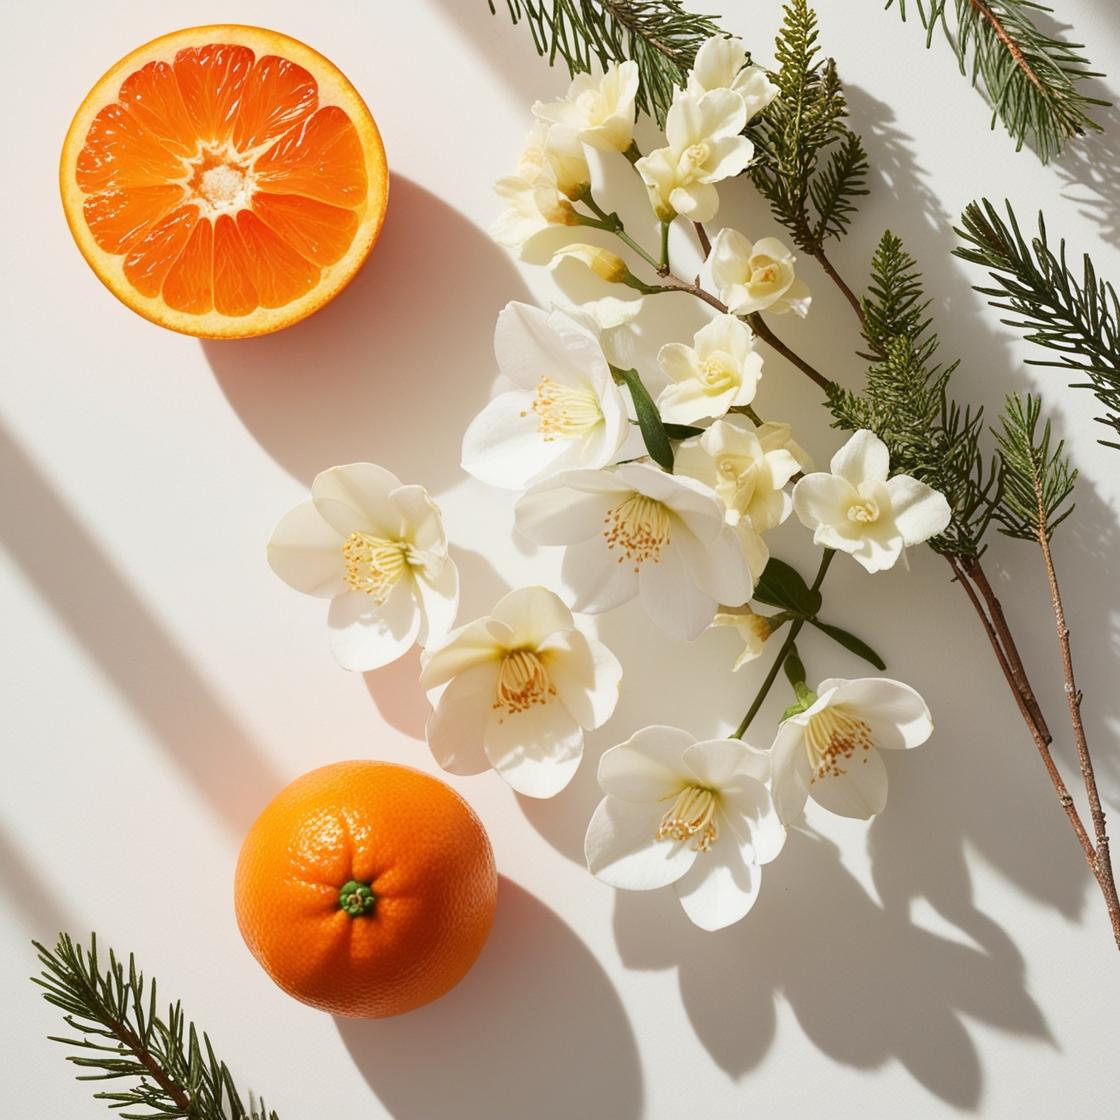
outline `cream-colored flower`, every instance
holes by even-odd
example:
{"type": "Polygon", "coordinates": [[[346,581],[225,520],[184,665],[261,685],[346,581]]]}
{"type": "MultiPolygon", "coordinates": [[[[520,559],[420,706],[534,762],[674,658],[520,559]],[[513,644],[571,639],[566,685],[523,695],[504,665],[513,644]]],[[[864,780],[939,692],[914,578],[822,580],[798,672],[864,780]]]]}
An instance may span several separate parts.
{"type": "Polygon", "coordinates": [[[663,345],[658,354],[659,364],[670,381],[658,398],[658,406],[663,419],[669,423],[689,424],[722,416],[732,407],[749,405],[754,398],[762,371],[762,358],[753,348],[753,333],[740,319],[731,315],[719,315],[708,322],[695,334],[692,347],[678,342],[663,345]]]}
{"type": "Polygon", "coordinates": [[[889,478],[889,450],[883,442],[870,430],[859,430],[837,451],[830,464],[830,473],[820,472],[804,476],[793,489],[793,507],[803,524],[814,531],[814,543],[848,553],[870,573],[891,568],[909,546],[920,543],[944,531],[951,518],[951,507],[942,493],[903,473],[889,478]]]}
{"type": "Polygon", "coordinates": [[[551,797],[569,784],[582,756],[585,729],[599,728],[613,714],[623,670],[608,648],[578,628],[570,611],[554,593],[542,587],[526,587],[505,595],[489,615],[460,628],[439,648],[424,653],[420,686],[433,693],[434,711],[427,725],[428,744],[440,766],[453,773],[472,775],[492,767],[517,791],[531,797],[551,797]]]}
{"type": "Polygon", "coordinates": [[[753,144],[742,133],[746,120],[746,110],[742,97],[728,90],[715,90],[697,98],[681,92],[675,97],[666,119],[666,145],[637,161],[635,165],[647,186],[652,207],[660,219],[667,220],[678,214],[697,222],[710,221],[717,212],[719,200],[714,184],[744,170],[754,156],[753,144]]]}
{"type": "Polygon", "coordinates": [[[817,685],[815,701],[805,710],[790,717],[781,725],[770,752],[773,760],[773,794],[781,821],[788,825],[797,822],[809,797],[828,810],[842,816],[865,819],[882,811],[887,797],[887,774],[879,753],[880,749],[902,750],[917,747],[927,740],[934,729],[929,710],[920,695],[910,686],[885,678],[864,678],[853,680],[829,679],[817,685]]]}
{"type": "Polygon", "coordinates": [[[796,277],[794,269],[795,257],[778,238],[764,238],[752,244],[742,233],[730,228],[720,230],[713,242],[709,259],[712,276],[720,297],[731,313],[742,315],[763,311],[775,313],[793,312],[803,317],[807,314],[811,300],[808,288],[803,281],[796,277]]]}
{"type": "Polygon", "coordinates": [[[585,74],[576,75],[563,98],[550,102],[535,102],[533,112],[539,119],[569,127],[585,143],[602,150],[626,151],[632,142],[639,77],[638,68],[635,62],[628,60],[620,64],[610,66],[601,77],[585,74]]]}
{"type": "Polygon", "coordinates": [[[331,649],[342,668],[363,672],[383,666],[401,657],[414,644],[441,640],[453,623],[458,603],[458,574],[449,556],[440,511],[421,486],[403,485],[393,473],[373,464],[359,463],[335,467],[319,474],[312,483],[311,500],[296,507],[278,523],[268,544],[268,564],[286,583],[305,594],[331,599],[328,620],[331,649]]]}
{"type": "Polygon", "coordinates": [[[733,664],[734,672],[763,654],[765,644],[772,632],[771,624],[767,618],[754,612],[748,604],[734,608],[728,608],[716,613],[712,623],[712,627],[733,627],[744,641],[744,649],[733,664]]]}
{"type": "Polygon", "coordinates": [[[551,125],[544,121],[535,121],[519,160],[517,175],[525,180],[534,181],[543,173],[550,174],[558,190],[569,199],[576,199],[591,183],[591,175],[583,146],[574,130],[561,125],[551,125]]]}
{"type": "Polygon", "coordinates": [[[770,764],[768,753],[735,739],[697,741],[688,732],[668,726],[648,726],[625,742],[603,753],[597,777],[605,795],[592,817],[585,839],[585,855],[590,872],[617,890],[652,890],[672,885],[687,916],[698,926],[711,932],[741,920],[754,905],[761,883],[761,866],[778,857],[786,836],[767,786],[770,764]]]}
{"type": "Polygon", "coordinates": [[[573,259],[580,262],[599,278],[610,283],[624,283],[628,277],[632,279],[632,274],[624,261],[616,254],[599,246],[583,243],[571,243],[557,250],[553,255],[553,263],[566,259],[573,259]]]}
{"type": "Polygon", "coordinates": [[[494,186],[495,193],[506,203],[506,209],[490,228],[490,235],[498,243],[523,254],[533,239],[550,228],[577,224],[576,213],[568,199],[561,193],[551,172],[540,169],[532,180],[517,176],[508,176],[498,180],[494,186]]]}
{"type": "Polygon", "coordinates": [[[742,39],[733,37],[715,36],[706,41],[697,52],[693,68],[688,75],[687,92],[696,97],[715,89],[730,89],[744,99],[748,121],[764,109],[779,93],[778,88],[769,78],[761,67],[748,64],[750,56],[742,39]]]}
{"type": "Polygon", "coordinates": [[[788,434],[788,425],[764,425],[756,430],[745,417],[729,416],[714,423],[701,435],[683,441],[677,451],[675,466],[677,472],[695,478],[714,489],[726,505],[733,522],[744,517],[757,532],[767,532],[786,520],[792,509],[792,500],[785,487],[803,467],[783,439],[788,434]]]}

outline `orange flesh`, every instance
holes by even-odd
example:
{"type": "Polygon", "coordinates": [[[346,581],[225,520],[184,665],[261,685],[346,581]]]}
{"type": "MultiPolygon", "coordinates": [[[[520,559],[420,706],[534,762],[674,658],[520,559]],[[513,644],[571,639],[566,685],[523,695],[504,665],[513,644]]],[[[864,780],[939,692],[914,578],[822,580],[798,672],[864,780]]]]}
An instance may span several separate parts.
{"type": "Polygon", "coordinates": [[[137,292],[182,313],[246,316],[258,308],[281,308],[316,287],[324,269],[344,257],[357,232],[369,185],[361,140],[349,115],[340,106],[319,106],[317,81],[306,69],[274,54],[258,57],[247,46],[212,43],[180,50],[172,62],[150,62],[124,79],[115,102],[102,108],[93,119],[77,161],[76,182],[85,195],[82,211],[95,242],[107,253],[124,257],[124,275],[137,292]]]}

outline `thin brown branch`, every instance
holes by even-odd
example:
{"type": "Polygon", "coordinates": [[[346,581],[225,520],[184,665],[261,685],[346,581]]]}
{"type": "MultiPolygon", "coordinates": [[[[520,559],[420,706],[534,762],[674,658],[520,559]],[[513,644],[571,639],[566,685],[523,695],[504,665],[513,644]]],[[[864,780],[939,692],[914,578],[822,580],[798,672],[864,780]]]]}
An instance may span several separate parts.
{"type": "Polygon", "coordinates": [[[1016,65],[1036,88],[1049,95],[1050,91],[1035,72],[1026,59],[1018,45],[1010,35],[988,5],[981,0],[968,0],[979,19],[988,22],[997,38],[1003,43],[1016,65]]]}
{"type": "Polygon", "coordinates": [[[1012,669],[1008,655],[1001,638],[999,629],[981,601],[969,576],[973,564],[980,566],[974,558],[946,556],[948,561],[984,628],[1001,669],[1046,769],[1052,785],[1075,833],[1086,859],[1092,868],[1094,857],[1093,846],[1064,780],[1059,772],[1049,749],[1050,740],[1049,733],[1042,730],[1036,721],[1012,669]]]}
{"type": "Polygon", "coordinates": [[[693,226],[703,254],[704,258],[707,259],[711,251],[711,242],[702,223],[694,221],[693,226]]]}
{"type": "Polygon", "coordinates": [[[858,297],[840,275],[835,268],[822,247],[813,255],[825,272],[838,288],[852,308],[860,322],[861,328],[866,329],[866,319],[863,308],[858,297]]]}
{"type": "Polygon", "coordinates": [[[1076,685],[1070,645],[1070,633],[1065,614],[1050,545],[1050,535],[1041,481],[1036,471],[1034,483],[1039,515],[1037,536],[1043,558],[1055,620],[1063,670],[1064,685],[1084,787],[1086,792],[1095,839],[1095,848],[1090,865],[1104,897],[1118,949],[1120,949],[1120,901],[1112,868],[1105,816],[1101,802],[1081,714],[1082,695],[1076,685]]]}

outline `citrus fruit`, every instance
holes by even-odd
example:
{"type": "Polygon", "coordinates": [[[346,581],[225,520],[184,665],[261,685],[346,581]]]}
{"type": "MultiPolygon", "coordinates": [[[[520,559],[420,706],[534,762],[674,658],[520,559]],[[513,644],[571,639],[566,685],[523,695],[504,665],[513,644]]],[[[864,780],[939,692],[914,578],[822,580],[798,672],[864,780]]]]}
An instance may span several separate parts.
{"type": "Polygon", "coordinates": [[[495,911],[497,880],[491,847],[482,825],[468,805],[445,783],[411,768],[370,760],[335,763],[303,775],[283,790],[264,810],[244,840],[236,871],[235,900],[238,924],[249,949],[276,983],[296,999],[336,1015],[377,1018],[409,1011],[442,996],[466,974],[487,940],[495,911]]]}
{"type": "Polygon", "coordinates": [[[201,337],[246,337],[280,329],[315,311],[340,291],[360,267],[378,236],[386,209],[388,180],[384,151],[375,122],[356,90],[333,64],[306,45],[278,33],[254,27],[221,25],[180,30],[139,47],[109,70],[92,89],[74,117],[64,143],[60,166],[61,196],[71,232],[93,271],[124,304],[162,326],[201,337]]]}

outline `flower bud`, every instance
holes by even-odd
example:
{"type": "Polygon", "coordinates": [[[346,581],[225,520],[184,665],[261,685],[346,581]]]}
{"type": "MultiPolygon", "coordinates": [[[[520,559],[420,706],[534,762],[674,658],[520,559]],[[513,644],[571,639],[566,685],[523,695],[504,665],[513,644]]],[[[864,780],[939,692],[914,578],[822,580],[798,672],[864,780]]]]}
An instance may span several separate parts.
{"type": "Polygon", "coordinates": [[[554,255],[554,261],[559,258],[570,257],[580,261],[590,269],[596,276],[610,283],[628,283],[633,277],[624,261],[617,255],[605,249],[585,243],[575,243],[560,249],[554,255]]]}

